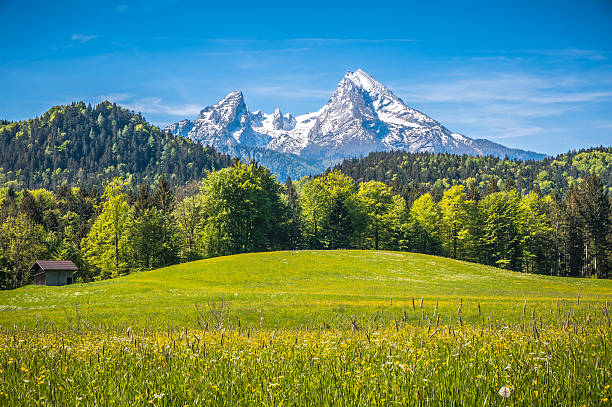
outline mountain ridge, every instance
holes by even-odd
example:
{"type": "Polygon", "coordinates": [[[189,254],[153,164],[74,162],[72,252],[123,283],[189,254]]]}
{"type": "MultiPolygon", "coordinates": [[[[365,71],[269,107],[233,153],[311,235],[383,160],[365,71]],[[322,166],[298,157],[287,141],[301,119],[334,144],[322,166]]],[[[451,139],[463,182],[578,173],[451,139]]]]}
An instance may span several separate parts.
{"type": "Polygon", "coordinates": [[[251,112],[245,103],[243,93],[238,90],[230,93],[216,104],[204,108],[195,120],[184,119],[165,128],[172,133],[186,137],[229,154],[244,157],[244,152],[252,148],[265,149],[276,152],[293,154],[316,168],[322,168],[337,163],[346,158],[364,156],[374,151],[445,152],[457,154],[506,156],[519,159],[542,159],[546,155],[530,151],[510,148],[486,139],[473,139],[458,133],[453,133],[437,121],[419,111],[408,106],[387,87],[359,68],[356,72],[347,72],[326,104],[318,111],[296,116],[287,113],[283,115],[278,107],[272,114],[265,114],[258,110],[251,112]]]}

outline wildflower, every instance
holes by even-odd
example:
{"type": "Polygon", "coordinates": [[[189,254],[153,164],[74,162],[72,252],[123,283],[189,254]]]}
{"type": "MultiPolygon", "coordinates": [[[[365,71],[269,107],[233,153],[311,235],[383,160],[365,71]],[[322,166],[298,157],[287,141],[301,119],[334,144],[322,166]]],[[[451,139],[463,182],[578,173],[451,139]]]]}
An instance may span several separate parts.
{"type": "Polygon", "coordinates": [[[535,391],[534,392],[535,397],[538,397],[539,393],[537,390],[535,391]]]}
{"type": "Polygon", "coordinates": [[[498,392],[501,397],[505,398],[510,397],[511,393],[511,391],[510,387],[506,386],[502,386],[499,390],[498,392]]]}

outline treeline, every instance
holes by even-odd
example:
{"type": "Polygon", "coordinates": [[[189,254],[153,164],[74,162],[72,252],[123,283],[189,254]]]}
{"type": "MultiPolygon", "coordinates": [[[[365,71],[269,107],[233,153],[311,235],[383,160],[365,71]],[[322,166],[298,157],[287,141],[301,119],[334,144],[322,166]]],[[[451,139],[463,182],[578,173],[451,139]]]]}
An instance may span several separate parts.
{"type": "Polygon", "coordinates": [[[521,194],[510,180],[500,190],[490,187],[483,190],[470,186],[456,185],[444,191],[439,201],[430,193],[422,194],[410,205],[387,185],[373,180],[359,184],[339,171],[332,171],[320,177],[279,184],[269,170],[254,163],[248,164],[235,160],[232,166],[212,173],[203,181],[174,190],[162,175],[151,190],[147,182],[134,189],[120,177],[106,183],[102,195],[87,189],[62,187],[55,193],[45,190],[24,190],[17,193],[11,188],[0,190],[0,262],[3,289],[28,284],[30,266],[39,258],[73,260],[80,268],[79,279],[83,281],[108,278],[196,259],[238,253],[287,249],[327,249],[352,248],[414,251],[457,258],[517,271],[562,276],[609,278],[611,270],[612,227],[611,205],[607,190],[594,173],[563,195],[544,195],[536,191],[521,194]]]}
{"type": "Polygon", "coordinates": [[[135,185],[154,182],[161,174],[165,174],[171,183],[179,185],[203,178],[207,172],[229,166],[231,161],[230,157],[181,137],[174,136],[148,123],[141,115],[107,102],[92,106],[80,102],[69,105],[53,107],[39,118],[16,122],[0,121],[0,186],[12,186],[16,188],[44,188],[55,190],[65,184],[86,188],[99,185],[115,177],[121,177],[135,185]]]}
{"type": "Polygon", "coordinates": [[[515,188],[522,194],[537,191],[545,195],[554,194],[565,195],[572,185],[576,184],[593,172],[598,175],[603,184],[612,189],[612,147],[599,147],[570,152],[536,161],[527,161],[504,159],[491,156],[477,156],[427,153],[411,153],[399,151],[387,152],[374,152],[363,158],[347,159],[333,168],[351,177],[358,183],[370,181],[379,181],[391,186],[394,192],[402,196],[411,203],[424,193],[431,193],[437,201],[441,199],[443,192],[452,186],[469,182],[481,190],[500,188],[507,182],[513,182],[515,188]]]}

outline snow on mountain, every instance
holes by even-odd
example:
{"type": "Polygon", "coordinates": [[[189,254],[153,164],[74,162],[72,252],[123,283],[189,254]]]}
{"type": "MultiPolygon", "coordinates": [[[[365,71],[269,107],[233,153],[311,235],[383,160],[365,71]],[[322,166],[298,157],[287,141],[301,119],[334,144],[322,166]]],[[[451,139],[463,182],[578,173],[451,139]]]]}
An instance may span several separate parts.
{"type": "Polygon", "coordinates": [[[248,110],[241,91],[232,92],[213,106],[206,107],[195,120],[184,120],[167,127],[171,132],[231,154],[250,148],[262,148],[281,153],[291,153],[313,162],[330,164],[346,158],[366,155],[373,151],[402,150],[413,152],[447,152],[461,154],[482,154],[524,159],[543,159],[543,154],[508,148],[487,140],[476,140],[450,131],[430,117],[408,106],[388,88],[360,69],[346,74],[327,103],[319,111],[294,117],[277,109],[271,114],[248,110]]]}

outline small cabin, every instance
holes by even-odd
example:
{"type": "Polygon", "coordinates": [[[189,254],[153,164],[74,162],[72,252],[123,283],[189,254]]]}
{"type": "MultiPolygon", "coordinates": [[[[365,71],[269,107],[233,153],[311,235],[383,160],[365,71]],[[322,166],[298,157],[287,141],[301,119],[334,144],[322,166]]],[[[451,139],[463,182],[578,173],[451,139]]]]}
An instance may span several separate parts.
{"type": "Polygon", "coordinates": [[[72,284],[74,280],[74,273],[78,271],[77,266],[71,261],[57,261],[39,260],[32,266],[31,270],[33,277],[33,283],[36,285],[59,286],[72,284]]]}

